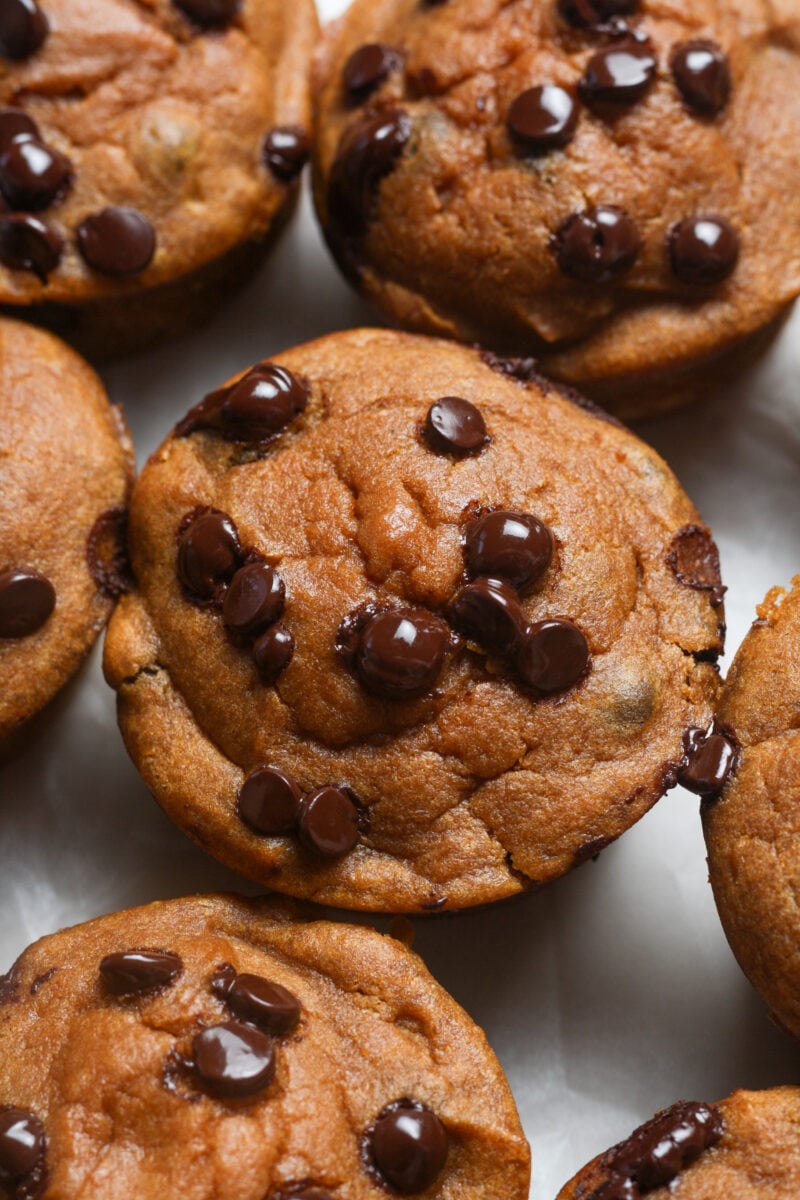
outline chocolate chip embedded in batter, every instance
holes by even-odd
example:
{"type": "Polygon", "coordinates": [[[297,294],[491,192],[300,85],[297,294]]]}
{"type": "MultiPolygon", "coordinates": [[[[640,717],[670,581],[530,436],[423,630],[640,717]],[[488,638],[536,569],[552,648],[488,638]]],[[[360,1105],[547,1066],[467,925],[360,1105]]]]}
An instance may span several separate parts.
{"type": "Polygon", "coordinates": [[[141,273],[150,265],[156,249],[156,236],[152,225],[146,217],[135,209],[128,207],[109,207],[85,218],[77,228],[78,248],[86,263],[96,271],[110,276],[124,277],[141,273]]]}
{"type": "Polygon", "coordinates": [[[370,43],[357,48],[349,57],[343,70],[343,85],[351,103],[361,103],[394,71],[401,68],[403,60],[402,53],[393,47],[379,43],[370,43]]]}
{"type": "Polygon", "coordinates": [[[174,982],[182,972],[183,964],[180,956],[172,952],[157,950],[132,950],[111,954],[103,958],[99,967],[99,972],[106,989],[115,996],[128,996],[157,991],[174,982]]]}
{"type": "Polygon", "coordinates": [[[274,1036],[284,1036],[292,1032],[298,1024],[302,1013],[302,1006],[295,996],[286,988],[255,974],[242,973],[230,980],[224,991],[218,990],[220,997],[236,1016],[247,1022],[254,1024],[274,1036]]]}
{"type": "Polygon", "coordinates": [[[376,201],[380,182],[395,169],[411,134],[411,119],[404,110],[397,108],[385,108],[366,114],[342,134],[330,173],[327,200],[328,217],[338,231],[350,238],[364,236],[376,201]]]}
{"type": "Polygon", "coordinates": [[[558,0],[558,12],[568,24],[578,28],[596,27],[610,21],[614,18],[630,15],[639,8],[639,0],[558,0]]]}
{"type": "Polygon", "coordinates": [[[479,645],[488,653],[502,657],[513,655],[520,647],[528,627],[517,593],[509,584],[499,579],[483,578],[462,588],[452,602],[449,611],[450,620],[458,632],[479,645]]]}
{"type": "Polygon", "coordinates": [[[432,1186],[445,1166],[449,1148],[448,1134],[440,1119],[429,1109],[409,1101],[402,1101],[394,1105],[379,1118],[368,1136],[368,1152],[377,1171],[391,1187],[405,1194],[421,1192],[432,1186]]]}
{"type": "Polygon", "coordinates": [[[450,632],[446,623],[425,609],[400,608],[379,613],[369,619],[360,630],[354,658],[355,669],[365,687],[379,697],[395,700],[415,699],[430,691],[441,672],[450,642],[450,632]]]}
{"type": "Polygon", "coordinates": [[[487,443],[489,439],[484,419],[479,409],[469,401],[458,397],[445,397],[435,402],[428,411],[423,431],[423,435],[430,448],[439,453],[453,454],[459,457],[478,453],[487,443]]]}
{"type": "Polygon", "coordinates": [[[503,510],[498,510],[481,515],[467,525],[465,537],[465,556],[468,573],[471,577],[486,576],[504,579],[522,594],[528,591],[550,565],[554,550],[553,536],[547,525],[532,514],[503,510]]]}
{"type": "Polygon", "coordinates": [[[29,57],[39,49],[45,40],[49,31],[49,24],[42,10],[36,0],[2,0],[0,7],[0,55],[13,60],[19,60],[29,57]]]}
{"type": "Polygon", "coordinates": [[[561,619],[548,619],[531,626],[523,642],[517,661],[517,671],[523,683],[537,691],[546,694],[561,692],[573,687],[585,674],[590,662],[590,653],[588,643],[582,631],[570,621],[561,619]]]}
{"type": "Polygon", "coordinates": [[[703,796],[712,796],[718,794],[725,785],[735,769],[738,756],[737,748],[733,742],[722,734],[714,733],[707,735],[699,730],[691,730],[686,741],[686,754],[678,776],[678,782],[693,793],[703,796]]]}
{"type": "Polygon", "coordinates": [[[295,832],[299,818],[302,790],[293,778],[276,768],[265,766],[251,771],[240,789],[237,801],[237,811],[240,818],[256,832],[268,836],[281,836],[295,832]]]}
{"type": "Polygon", "coordinates": [[[578,90],[581,98],[589,108],[628,106],[642,98],[655,80],[657,69],[657,60],[649,44],[632,37],[626,37],[615,41],[592,56],[578,84],[578,90]]]}
{"type": "Polygon", "coordinates": [[[43,626],[53,612],[56,602],[55,590],[49,580],[34,570],[12,569],[0,573],[0,638],[15,639],[30,636],[43,626]]]}
{"type": "Polygon", "coordinates": [[[0,190],[11,209],[34,212],[48,207],[64,196],[71,186],[72,170],[70,161],[67,157],[37,138],[25,136],[12,139],[0,153],[0,190]]]}
{"type": "Polygon", "coordinates": [[[230,440],[244,442],[268,442],[279,434],[304,411],[308,402],[309,388],[306,382],[285,368],[266,361],[254,367],[232,386],[215,391],[193,408],[176,428],[176,435],[182,437],[203,429],[218,430],[230,440]]]}
{"type": "Polygon", "coordinates": [[[530,88],[516,97],[507,114],[506,123],[508,130],[521,153],[541,153],[567,144],[574,134],[578,119],[578,108],[571,93],[558,85],[547,84],[530,88]]]}
{"type": "Polygon", "coordinates": [[[661,1112],[603,1157],[603,1163],[613,1174],[635,1180],[639,1193],[650,1191],[667,1185],[678,1176],[680,1172],[720,1141],[724,1132],[724,1122],[719,1110],[706,1104],[682,1101],[661,1112]]]}
{"type": "Polygon", "coordinates": [[[721,283],[731,275],[737,265],[740,249],[740,240],[736,229],[723,217],[715,215],[699,215],[684,219],[671,229],[668,236],[668,251],[673,272],[678,279],[685,283],[700,286],[710,286],[721,283]]]}
{"type": "Polygon", "coordinates": [[[241,8],[241,0],[172,0],[175,4],[189,19],[202,28],[219,28],[229,25],[237,16],[241,8]]]}
{"type": "Polygon", "coordinates": [[[606,283],[630,271],[637,260],[641,246],[641,239],[636,223],[624,210],[612,205],[600,205],[569,216],[551,240],[551,248],[562,271],[571,277],[586,283],[606,283]]]}
{"type": "Polygon", "coordinates": [[[303,800],[300,811],[299,832],[300,839],[307,848],[322,857],[331,858],[340,857],[350,852],[358,842],[361,824],[361,815],[357,806],[344,789],[326,785],[310,793],[303,800]]]}
{"type": "Polygon", "coordinates": [[[291,183],[299,176],[309,159],[311,146],[311,140],[307,131],[299,126],[283,126],[272,129],[266,136],[263,148],[263,157],[265,163],[275,177],[283,183],[291,183]]]}
{"type": "Polygon", "coordinates": [[[0,110],[0,152],[5,151],[12,142],[18,139],[25,140],[40,140],[40,132],[36,123],[27,112],[18,108],[11,107],[0,110]]]}
{"type": "Polygon", "coordinates": [[[12,270],[28,270],[35,274],[44,285],[50,275],[60,264],[65,240],[56,229],[32,214],[8,214],[0,218],[0,264],[12,270]]]}
{"type": "Polygon", "coordinates": [[[673,51],[671,62],[672,73],[677,87],[689,107],[705,115],[715,116],[724,109],[730,97],[731,77],[728,57],[717,43],[706,39],[695,39],[679,44],[673,51]]]}
{"type": "Polygon", "coordinates": [[[41,1192],[39,1187],[21,1187],[22,1183],[40,1184],[42,1175],[46,1150],[46,1137],[42,1121],[30,1111],[13,1106],[0,1108],[0,1185],[11,1185],[10,1195],[30,1200],[41,1192]]]}
{"type": "Polygon", "coordinates": [[[213,598],[220,587],[229,582],[240,565],[241,549],[235,524],[229,516],[216,510],[208,510],[193,518],[179,540],[177,569],[179,578],[184,588],[190,596],[206,600],[213,598]]]}
{"type": "Polygon", "coordinates": [[[285,602],[285,585],[279,573],[265,562],[254,562],[240,568],[232,578],[223,602],[223,620],[229,630],[243,636],[256,635],[277,621],[283,613],[285,602]]]}
{"type": "Polygon", "coordinates": [[[268,629],[258,637],[253,646],[253,658],[263,684],[272,686],[288,666],[294,654],[295,642],[292,633],[285,625],[278,623],[268,629]]]}
{"type": "Polygon", "coordinates": [[[223,1097],[246,1097],[262,1091],[273,1081],[276,1067],[275,1047],[271,1037],[250,1025],[237,1020],[232,1020],[203,1030],[193,1038],[193,1072],[211,1092],[223,1097]]]}
{"type": "Polygon", "coordinates": [[[716,545],[708,530],[698,524],[682,527],[674,536],[667,554],[667,561],[678,581],[691,588],[709,591],[711,603],[716,606],[721,603],[725,590],[721,580],[719,553],[716,545]]]}

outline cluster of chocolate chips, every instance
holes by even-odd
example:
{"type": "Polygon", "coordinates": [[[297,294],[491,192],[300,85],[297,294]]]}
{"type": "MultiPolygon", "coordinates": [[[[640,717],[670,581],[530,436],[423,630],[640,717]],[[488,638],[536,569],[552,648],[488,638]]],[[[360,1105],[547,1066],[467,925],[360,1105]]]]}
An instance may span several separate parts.
{"type": "Polygon", "coordinates": [[[27,1200],[35,1200],[44,1190],[47,1180],[46,1158],[47,1140],[42,1121],[31,1111],[15,1106],[0,1107],[0,1192],[13,1196],[23,1197],[27,1200]]]}
{"type": "Polygon", "coordinates": [[[17,639],[29,636],[43,626],[53,612],[56,602],[56,594],[52,584],[45,576],[33,570],[21,569],[11,569],[0,572],[0,639],[17,639]]]}
{"type": "Polygon", "coordinates": [[[237,812],[241,820],[257,834],[271,837],[296,835],[307,849],[324,858],[338,858],[350,852],[356,845],[360,835],[368,830],[368,815],[349,787],[326,785],[305,793],[295,779],[275,767],[261,765],[248,774],[238,794],[237,812]]]}
{"type": "Polygon", "coordinates": [[[682,786],[705,799],[711,799],[719,794],[737,767],[739,755],[738,747],[731,736],[718,732],[709,732],[693,727],[687,731],[684,737],[684,753],[678,773],[678,781],[682,786]]]}

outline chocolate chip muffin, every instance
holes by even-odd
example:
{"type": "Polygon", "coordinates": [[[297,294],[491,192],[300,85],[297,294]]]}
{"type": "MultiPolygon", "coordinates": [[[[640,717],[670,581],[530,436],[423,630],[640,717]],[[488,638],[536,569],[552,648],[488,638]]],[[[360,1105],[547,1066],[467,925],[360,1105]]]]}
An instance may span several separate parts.
{"type": "Polygon", "coordinates": [[[313,0],[150,0],[142,5],[123,0],[9,0],[0,7],[0,56],[5,59],[0,79],[0,305],[24,309],[27,316],[49,325],[92,357],[106,357],[194,327],[232,286],[252,272],[290,209],[298,175],[308,153],[308,68],[318,28],[313,0]]]}
{"type": "Polygon", "coordinates": [[[779,1023],[796,1036],[800,1036],[800,922],[796,901],[800,856],[800,576],[789,593],[776,587],[758,609],[758,618],[735,657],[721,700],[718,720],[736,746],[738,763],[723,789],[703,805],[703,821],[709,857],[710,876],[723,925],[732,948],[746,974],[766,1000],[779,1023]]]}
{"type": "Polygon", "coordinates": [[[327,240],[346,275],[399,326],[485,344],[497,352],[537,357],[544,372],[576,386],[619,414],[636,418],[693,399],[753,355],[774,333],[800,290],[800,164],[795,150],[800,137],[800,12],[792,0],[767,5],[758,0],[701,0],[690,7],[634,0],[359,0],[327,31],[317,59],[316,199],[327,240]]]}
{"type": "Polygon", "coordinates": [[[279,891],[345,907],[392,911],[432,911],[485,903],[539,886],[595,855],[645,813],[675,778],[687,729],[709,725],[718,688],[714,659],[722,647],[722,591],[715,543],[663,461],[629,432],[530,374],[455,344],[376,330],[334,335],[261,363],[205,398],[174,431],[143,471],[132,498],[129,544],[137,585],[118,608],[106,642],[106,676],[118,692],[120,723],[129,751],[158,801],[175,822],[222,861],[279,891]]]}
{"type": "Polygon", "coordinates": [[[667,1200],[730,1200],[794,1200],[800,1187],[800,1088],[784,1087],[761,1092],[737,1091],[717,1105],[681,1101],[656,1115],[624,1141],[594,1160],[560,1191],[558,1200],[667,1200]]]}
{"type": "Polygon", "coordinates": [[[71,350],[48,333],[14,321],[0,320],[0,753],[9,750],[24,722],[43,707],[77,670],[107,620],[117,596],[127,585],[124,530],[127,495],[133,471],[132,447],[119,409],[110,405],[97,375],[71,350]]]}
{"type": "Polygon", "coordinates": [[[0,983],[0,1192],[20,1200],[105,1200],[120,1196],[154,1200],[377,1200],[394,1195],[457,1200],[527,1200],[530,1154],[506,1080],[482,1032],[430,976],[419,958],[396,941],[367,928],[299,919],[295,912],[268,902],[212,896],[160,903],[107,916],[44,939],[27,950],[0,983]]]}

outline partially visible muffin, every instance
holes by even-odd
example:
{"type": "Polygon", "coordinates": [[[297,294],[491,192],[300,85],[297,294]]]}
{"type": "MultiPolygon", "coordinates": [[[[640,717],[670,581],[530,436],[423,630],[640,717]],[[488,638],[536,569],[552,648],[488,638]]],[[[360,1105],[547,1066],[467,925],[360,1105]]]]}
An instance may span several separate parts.
{"type": "Polygon", "coordinates": [[[44,706],[76,671],[107,620],[115,601],[128,584],[125,545],[126,502],[133,473],[133,451],[120,409],[110,405],[98,377],[69,347],[36,327],[0,319],[0,751],[9,750],[23,724],[44,706]]]}
{"type": "Polygon", "coordinates": [[[544,372],[579,387],[621,416],[638,417],[696,398],[755,354],[773,335],[800,290],[800,159],[800,11],[794,0],[700,0],[691,6],[629,0],[357,0],[325,33],[316,62],[316,200],[325,235],[345,274],[400,327],[481,343],[501,353],[537,357],[544,372]]]}
{"type": "Polygon", "coordinates": [[[0,983],[0,1191],[19,1200],[166,1200],[383,1200],[389,1194],[444,1200],[527,1200],[531,1158],[507,1082],[482,1032],[429,975],[421,960],[398,942],[369,929],[322,921],[302,922],[294,911],[269,902],[212,896],[159,903],[106,916],[43,939],[27,950],[0,983]]]}

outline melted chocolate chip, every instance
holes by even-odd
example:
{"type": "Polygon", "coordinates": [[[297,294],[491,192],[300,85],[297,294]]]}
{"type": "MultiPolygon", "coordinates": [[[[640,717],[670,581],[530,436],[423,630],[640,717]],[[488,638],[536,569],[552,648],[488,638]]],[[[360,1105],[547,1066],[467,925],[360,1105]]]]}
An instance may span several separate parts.
{"type": "Polygon", "coordinates": [[[0,190],[11,208],[17,210],[38,211],[47,207],[63,197],[71,186],[71,164],[67,157],[36,138],[25,136],[12,140],[0,153],[0,190]]]}
{"type": "Polygon", "coordinates": [[[716,115],[727,105],[731,89],[731,74],[727,56],[718,44],[710,40],[696,39],[679,44],[673,52],[671,66],[675,82],[685,101],[691,108],[706,115],[716,115]]]}
{"type": "Polygon", "coordinates": [[[27,58],[36,52],[46,39],[49,29],[47,20],[36,0],[3,0],[0,4],[0,55],[15,60],[27,58]]]}
{"type": "Polygon", "coordinates": [[[322,857],[331,858],[340,857],[350,852],[358,842],[361,821],[359,809],[344,789],[327,786],[313,791],[304,798],[300,808],[299,835],[301,840],[308,849],[322,857]]]}
{"type": "Polygon", "coordinates": [[[397,108],[386,108],[367,114],[343,132],[329,176],[327,203],[329,217],[336,229],[349,238],[359,238],[366,232],[381,181],[393,171],[410,137],[412,125],[407,112],[397,108]]]}
{"type": "Polygon", "coordinates": [[[415,699],[430,691],[440,674],[450,642],[449,629],[443,621],[426,610],[402,608],[379,613],[370,618],[360,631],[355,656],[355,668],[364,686],[379,697],[395,700],[415,699]]]}
{"type": "Polygon", "coordinates": [[[235,1015],[245,1021],[256,1025],[275,1036],[283,1036],[292,1032],[299,1022],[302,1011],[300,1003],[288,989],[254,974],[243,973],[230,980],[224,991],[219,990],[220,996],[235,1015]]]}
{"type": "Polygon", "coordinates": [[[491,654],[503,657],[512,655],[519,647],[527,629],[527,622],[516,592],[510,585],[499,579],[483,578],[462,588],[452,602],[449,612],[451,622],[459,632],[491,654]]]}
{"type": "Polygon", "coordinates": [[[91,576],[99,590],[109,598],[116,599],[131,589],[134,581],[128,552],[127,537],[129,512],[126,505],[118,505],[104,511],[96,519],[87,538],[86,558],[91,576]]]}
{"type": "Polygon", "coordinates": [[[232,579],[239,566],[241,549],[236,528],[230,517],[216,510],[207,510],[194,518],[183,533],[179,541],[177,570],[179,578],[185,590],[190,596],[206,600],[213,598],[221,587],[232,579]]]}
{"type": "MultiPolygon", "coordinates": [[[[18,1184],[23,1181],[39,1184],[43,1170],[46,1147],[46,1135],[41,1121],[36,1115],[24,1109],[8,1106],[0,1110],[0,1184],[18,1184]]],[[[39,1187],[11,1194],[27,1197],[39,1194],[39,1187]]]]}
{"type": "Polygon", "coordinates": [[[573,137],[578,118],[578,108],[572,95],[563,88],[550,84],[527,89],[515,99],[508,112],[506,123],[510,134],[521,151],[538,153],[566,145],[573,137]]]}
{"type": "Polygon", "coordinates": [[[12,142],[18,139],[25,140],[40,140],[40,134],[37,124],[24,110],[12,107],[0,110],[0,152],[5,151],[12,142]]]}
{"type": "Polygon", "coordinates": [[[267,1088],[275,1076],[276,1062],[274,1045],[271,1037],[250,1025],[235,1019],[203,1030],[193,1038],[193,1063],[195,1073],[211,1092],[224,1097],[241,1097],[253,1095],[267,1088]]]}
{"type": "Polygon", "coordinates": [[[428,411],[423,431],[423,435],[430,448],[439,453],[453,454],[459,457],[477,453],[486,445],[489,440],[485,423],[480,410],[469,401],[456,397],[445,397],[435,402],[428,411]]]}
{"type": "Polygon", "coordinates": [[[586,1200],[641,1200],[641,1194],[634,1180],[628,1177],[619,1175],[614,1175],[598,1188],[593,1190],[586,1198],[586,1200]]]}
{"type": "Polygon", "coordinates": [[[402,66],[402,54],[393,47],[378,43],[370,43],[360,47],[351,54],[346,63],[343,72],[343,85],[351,103],[362,103],[390,74],[402,66]]]}
{"type": "Polygon", "coordinates": [[[284,183],[291,183],[299,176],[309,159],[311,146],[311,140],[307,131],[300,126],[283,126],[272,129],[264,140],[263,154],[264,162],[278,180],[284,183]]]}
{"type": "Polygon", "coordinates": [[[229,584],[223,603],[223,619],[228,629],[239,635],[256,635],[277,621],[283,613],[285,601],[285,585],[279,573],[264,562],[254,562],[238,570],[229,584]]]}
{"type": "Polygon", "coordinates": [[[632,37],[625,37],[615,41],[592,56],[578,85],[579,94],[586,105],[591,108],[610,106],[624,106],[632,104],[644,96],[656,77],[657,61],[649,45],[632,37]]]}
{"type": "Polygon", "coordinates": [[[135,209],[127,207],[109,207],[85,218],[77,228],[78,247],[83,258],[89,266],[100,273],[115,277],[124,277],[140,273],[148,267],[155,253],[156,243],[155,231],[150,221],[135,209]]]}
{"type": "Polygon", "coordinates": [[[299,818],[302,790],[293,778],[276,768],[260,767],[252,771],[245,780],[238,795],[237,810],[239,817],[257,833],[268,836],[279,836],[292,833],[296,830],[299,818]]]}
{"type": "Polygon", "coordinates": [[[448,1156],[449,1140],[445,1127],[435,1114],[421,1105],[401,1101],[380,1116],[370,1134],[368,1150],[375,1168],[389,1185],[404,1194],[423,1191],[432,1186],[444,1167],[448,1156]]]}
{"type": "Polygon", "coordinates": [[[194,408],[176,428],[176,436],[186,436],[200,429],[217,429],[230,440],[244,442],[268,442],[279,434],[304,411],[308,403],[309,389],[305,381],[285,368],[266,361],[254,367],[232,386],[213,392],[194,408]]]}
{"type": "Polygon", "coordinates": [[[490,576],[506,580],[521,593],[528,591],[550,565],[553,556],[554,544],[552,533],[544,523],[531,514],[501,510],[487,513],[470,522],[465,534],[465,556],[468,573],[471,577],[490,576]]]}
{"type": "Polygon", "coordinates": [[[569,620],[552,619],[539,622],[531,626],[523,643],[518,660],[517,667],[522,682],[540,693],[549,694],[565,691],[575,685],[586,672],[591,657],[585,634],[569,620]]]}
{"type": "Polygon", "coordinates": [[[569,24],[576,28],[594,27],[605,24],[615,17],[628,16],[639,8],[639,0],[558,0],[558,10],[562,18],[569,24]]]}
{"type": "Polygon", "coordinates": [[[678,279],[690,285],[711,286],[720,283],[729,277],[735,268],[739,257],[740,244],[738,232],[725,218],[713,215],[701,215],[684,219],[672,228],[668,236],[669,255],[673,272],[678,279]]]}
{"type": "Polygon", "coordinates": [[[63,252],[64,240],[58,231],[34,215],[28,214],[10,214],[0,217],[0,264],[12,270],[27,270],[33,272],[44,285],[47,281],[49,274],[59,266],[63,252]]]}
{"type": "Polygon", "coordinates": [[[693,793],[703,796],[712,796],[718,794],[726,784],[736,767],[738,755],[737,748],[730,739],[721,734],[713,733],[707,736],[701,730],[691,730],[686,743],[686,754],[678,776],[678,782],[693,793]]]}
{"type": "Polygon", "coordinates": [[[56,593],[50,581],[38,572],[18,569],[0,572],[0,638],[15,639],[30,636],[43,626],[53,612],[56,602],[56,593]]]}
{"type": "Polygon", "coordinates": [[[165,951],[132,950],[126,952],[114,953],[103,958],[99,967],[99,972],[106,989],[115,996],[128,996],[151,992],[162,989],[174,982],[183,970],[182,959],[176,954],[165,951]]]}
{"type": "Polygon", "coordinates": [[[241,7],[241,0],[172,0],[175,4],[189,19],[202,28],[219,28],[229,25],[237,16],[241,7]]]}
{"type": "Polygon", "coordinates": [[[273,685],[288,666],[294,654],[295,643],[293,635],[285,625],[278,623],[268,629],[258,637],[253,646],[253,658],[262,682],[268,686],[273,685]]]}
{"type": "Polygon", "coordinates": [[[675,534],[667,554],[667,561],[677,579],[686,586],[699,590],[709,591],[711,603],[716,606],[721,603],[725,590],[721,580],[719,553],[716,545],[708,530],[700,526],[693,525],[684,527],[675,534]]]}
{"type": "MultiPolygon", "coordinates": [[[[616,1178],[633,1180],[636,1184],[639,1194],[665,1186],[672,1182],[682,1170],[719,1142],[724,1132],[724,1124],[720,1110],[706,1104],[682,1101],[661,1112],[603,1157],[603,1166],[610,1171],[612,1183],[616,1178]]],[[[586,1200],[608,1200],[616,1194],[626,1196],[624,1190],[618,1193],[593,1191],[586,1200]]]]}
{"type": "Polygon", "coordinates": [[[641,240],[636,224],[625,211],[615,206],[602,205],[571,215],[560,227],[550,244],[561,270],[572,278],[589,283],[606,283],[630,271],[636,262],[641,246],[641,240]]]}

